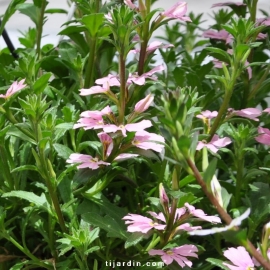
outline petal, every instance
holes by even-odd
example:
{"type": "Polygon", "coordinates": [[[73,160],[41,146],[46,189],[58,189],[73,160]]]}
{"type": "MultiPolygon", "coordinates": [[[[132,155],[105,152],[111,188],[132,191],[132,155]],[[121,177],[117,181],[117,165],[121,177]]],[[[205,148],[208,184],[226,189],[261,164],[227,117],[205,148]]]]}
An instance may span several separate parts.
{"type": "Polygon", "coordinates": [[[150,120],[142,120],[142,121],[137,123],[127,124],[125,127],[127,131],[132,132],[141,131],[147,128],[152,126],[152,124],[150,120]]]}

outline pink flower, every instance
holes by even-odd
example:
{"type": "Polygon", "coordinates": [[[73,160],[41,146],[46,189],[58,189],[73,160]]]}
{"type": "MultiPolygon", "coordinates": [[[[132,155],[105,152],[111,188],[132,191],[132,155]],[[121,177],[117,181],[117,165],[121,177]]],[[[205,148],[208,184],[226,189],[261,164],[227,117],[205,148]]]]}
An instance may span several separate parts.
{"type": "Polygon", "coordinates": [[[124,0],[124,2],[128,7],[129,5],[130,9],[133,9],[137,10],[136,4],[135,6],[131,0],[124,0]]]}
{"type": "Polygon", "coordinates": [[[263,40],[267,38],[267,34],[259,33],[256,39],[257,40],[263,40]]]}
{"type": "Polygon", "coordinates": [[[256,20],[257,25],[259,25],[270,26],[270,18],[260,18],[256,20]]]}
{"type": "Polygon", "coordinates": [[[80,128],[82,127],[84,130],[93,129],[102,129],[105,124],[102,117],[95,118],[91,118],[83,117],[78,120],[77,124],[74,124],[73,129],[80,128]]]}
{"type": "Polygon", "coordinates": [[[154,100],[154,96],[152,94],[148,94],[145,98],[141,100],[137,103],[136,103],[134,111],[137,113],[141,113],[147,110],[153,101],[154,100]]]}
{"type": "Polygon", "coordinates": [[[190,214],[196,217],[209,222],[214,223],[221,223],[221,221],[219,217],[213,216],[206,216],[208,215],[204,213],[203,210],[199,209],[195,209],[195,207],[187,203],[185,203],[185,208],[186,206],[190,214]]]}
{"type": "Polygon", "coordinates": [[[132,232],[140,232],[145,234],[149,232],[151,229],[164,230],[166,226],[153,221],[152,219],[136,214],[129,214],[122,219],[126,220],[125,223],[126,224],[132,224],[128,226],[127,231],[132,232]]]}
{"type": "Polygon", "coordinates": [[[223,68],[223,64],[222,66],[223,62],[227,67],[228,64],[219,60],[215,59],[213,59],[214,66],[215,68],[219,68],[219,69],[223,68]]]}
{"type": "Polygon", "coordinates": [[[150,256],[160,255],[163,262],[167,265],[171,264],[174,259],[182,268],[186,265],[190,267],[192,266],[192,262],[187,259],[188,255],[190,257],[194,257],[198,258],[197,254],[194,252],[198,252],[198,250],[196,246],[192,245],[183,245],[183,246],[170,249],[165,251],[166,250],[151,250],[148,252],[150,256]]]}
{"type": "Polygon", "coordinates": [[[187,11],[187,3],[185,2],[181,2],[181,1],[177,3],[176,4],[166,11],[160,14],[162,15],[162,16],[173,19],[179,19],[184,21],[188,21],[191,22],[191,19],[185,15],[187,11]]]}
{"type": "Polygon", "coordinates": [[[261,110],[260,110],[256,108],[244,108],[246,109],[238,110],[232,110],[232,114],[235,115],[246,118],[256,121],[260,121],[258,120],[260,119],[256,118],[262,114],[261,110]]]}
{"type": "Polygon", "coordinates": [[[210,229],[201,230],[193,231],[189,232],[189,235],[192,235],[203,236],[218,233],[219,233],[235,229],[236,226],[240,226],[243,220],[247,218],[250,214],[250,208],[243,213],[243,214],[236,218],[232,220],[230,224],[224,227],[213,227],[210,229]]]}
{"type": "Polygon", "coordinates": [[[119,154],[114,160],[115,161],[120,161],[133,158],[138,156],[138,154],[126,153],[121,153],[123,154],[119,154]]]}
{"type": "Polygon", "coordinates": [[[256,141],[262,144],[266,145],[270,145],[270,130],[266,128],[258,127],[258,131],[259,135],[256,137],[255,138],[256,141]]]}
{"type": "Polygon", "coordinates": [[[169,200],[169,199],[165,190],[161,182],[159,185],[159,193],[160,203],[163,207],[166,210],[164,211],[168,210],[169,200]]]}
{"type": "Polygon", "coordinates": [[[83,112],[80,114],[81,118],[79,119],[77,124],[74,125],[74,129],[82,127],[86,130],[91,129],[99,129],[103,128],[104,124],[103,117],[101,116],[113,114],[109,106],[106,106],[105,108],[100,111],[87,111],[83,112]]]}
{"type": "MultiPolygon", "coordinates": [[[[146,54],[148,55],[157,49],[170,48],[175,46],[171,44],[164,45],[162,42],[158,41],[155,41],[151,43],[150,43],[146,50],[146,54]]],[[[140,49],[133,49],[135,50],[130,50],[130,53],[139,53],[140,51],[140,49]]]]}
{"type": "Polygon", "coordinates": [[[119,81],[118,76],[109,74],[108,76],[98,79],[95,82],[96,84],[103,85],[103,88],[106,88],[108,84],[111,88],[111,86],[120,86],[120,82],[119,81]]]}
{"type": "Polygon", "coordinates": [[[245,6],[247,5],[241,2],[221,2],[223,3],[219,3],[212,5],[211,9],[212,8],[216,7],[229,6],[245,6]]]}
{"type": "Polygon", "coordinates": [[[85,96],[89,95],[102,93],[105,94],[110,91],[110,87],[113,86],[120,86],[120,83],[117,76],[109,74],[108,76],[98,79],[94,82],[99,85],[97,86],[92,86],[91,88],[87,89],[81,89],[80,91],[80,95],[85,96]],[[103,86],[100,86],[101,85],[103,86]]]}
{"type": "Polygon", "coordinates": [[[233,265],[226,263],[222,263],[226,266],[231,270],[241,270],[254,269],[254,264],[249,254],[244,247],[240,246],[236,248],[230,248],[224,252],[224,256],[228,259],[229,259],[232,264],[233,262],[233,265]]]}
{"type": "Polygon", "coordinates": [[[214,135],[210,142],[209,143],[201,141],[199,141],[197,146],[196,150],[200,150],[204,147],[206,147],[214,153],[217,153],[218,149],[224,147],[232,142],[228,137],[221,138],[220,139],[218,135],[214,135]]]}
{"type": "Polygon", "coordinates": [[[111,164],[100,160],[97,159],[99,158],[94,158],[92,157],[93,156],[81,154],[75,153],[70,155],[68,160],[65,162],[73,164],[80,163],[82,163],[76,168],[80,169],[81,168],[89,168],[93,170],[94,170],[98,169],[101,165],[105,165],[107,166],[111,164]]]}
{"type": "Polygon", "coordinates": [[[155,142],[157,142],[164,143],[165,141],[163,137],[159,135],[152,133],[147,132],[143,130],[141,131],[137,131],[134,138],[132,142],[133,145],[139,148],[146,150],[152,150],[160,153],[164,148],[164,145],[155,142]]]}
{"type": "Polygon", "coordinates": [[[80,95],[83,96],[85,96],[95,94],[104,94],[109,91],[109,88],[104,88],[100,86],[94,86],[88,89],[80,89],[79,92],[80,90],[80,95]]]}
{"type": "Polygon", "coordinates": [[[222,40],[226,41],[226,45],[227,44],[231,42],[233,37],[232,36],[232,35],[225,30],[221,29],[223,30],[218,31],[212,30],[210,29],[208,30],[203,33],[203,37],[213,39],[222,40]]]}
{"type": "Polygon", "coordinates": [[[202,111],[200,115],[199,113],[196,117],[204,120],[206,119],[210,119],[215,118],[218,114],[218,112],[216,111],[212,111],[212,112],[208,110],[204,111],[202,111]]]}
{"type": "Polygon", "coordinates": [[[192,226],[188,223],[183,223],[185,224],[182,224],[176,228],[177,232],[181,230],[183,230],[189,232],[196,230],[199,230],[203,227],[199,226],[192,226]]]}
{"type": "Polygon", "coordinates": [[[145,83],[145,79],[147,78],[152,80],[156,80],[156,77],[152,77],[153,74],[159,71],[161,71],[165,69],[163,65],[160,65],[145,73],[140,76],[137,75],[137,73],[133,74],[130,74],[128,79],[127,81],[127,85],[129,85],[133,83],[139,85],[144,85],[145,83]]]}
{"type": "Polygon", "coordinates": [[[98,136],[103,146],[103,151],[104,155],[109,156],[112,150],[113,146],[113,141],[111,137],[107,134],[103,132],[102,132],[98,134],[98,136]]]}
{"type": "MultiPolygon", "coordinates": [[[[182,230],[187,231],[189,231],[188,232],[201,229],[201,226],[196,226],[192,227],[189,223],[184,223],[180,225],[176,228],[177,233],[178,232],[182,230]]],[[[175,218],[174,217],[174,222],[177,222],[181,217],[183,215],[186,213],[186,209],[187,208],[184,207],[176,209],[175,218]]],[[[161,213],[157,214],[154,212],[149,211],[148,213],[154,217],[154,218],[163,221],[165,224],[166,222],[166,220],[164,214],[160,212],[161,213]]],[[[169,210],[169,214],[171,210],[171,208],[170,207],[169,210]]]]}
{"type": "Polygon", "coordinates": [[[266,108],[266,109],[262,111],[265,112],[266,112],[270,114],[270,108],[266,108]]]}
{"type": "Polygon", "coordinates": [[[112,124],[104,125],[103,128],[104,132],[109,133],[114,133],[119,130],[120,131],[121,131],[124,137],[128,136],[126,134],[127,131],[131,132],[142,131],[146,128],[151,127],[152,125],[151,121],[147,120],[142,120],[141,122],[128,124],[126,125],[119,125],[119,126],[112,124]]]}
{"type": "Polygon", "coordinates": [[[12,84],[7,91],[5,95],[1,94],[0,97],[0,98],[4,98],[6,99],[13,95],[14,94],[27,86],[25,83],[24,85],[25,79],[22,79],[22,80],[18,82],[16,81],[12,83],[12,84]]]}

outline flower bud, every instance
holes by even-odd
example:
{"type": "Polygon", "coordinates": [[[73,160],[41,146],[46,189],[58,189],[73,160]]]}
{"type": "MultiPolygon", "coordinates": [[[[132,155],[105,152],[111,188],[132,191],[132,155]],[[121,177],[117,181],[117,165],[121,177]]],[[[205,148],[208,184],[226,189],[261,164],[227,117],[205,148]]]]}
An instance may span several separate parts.
{"type": "Polygon", "coordinates": [[[148,94],[145,98],[139,101],[135,106],[134,112],[135,111],[137,113],[141,113],[148,109],[152,102],[154,98],[155,97],[151,94],[148,94]]]}
{"type": "Polygon", "coordinates": [[[159,188],[159,192],[160,202],[162,206],[163,207],[165,212],[168,213],[169,211],[168,204],[169,206],[169,199],[163,186],[162,183],[160,183],[159,188]]]}
{"type": "Polygon", "coordinates": [[[224,208],[224,206],[221,193],[221,186],[216,176],[214,175],[211,181],[211,189],[214,196],[217,200],[222,208],[224,208]]]}

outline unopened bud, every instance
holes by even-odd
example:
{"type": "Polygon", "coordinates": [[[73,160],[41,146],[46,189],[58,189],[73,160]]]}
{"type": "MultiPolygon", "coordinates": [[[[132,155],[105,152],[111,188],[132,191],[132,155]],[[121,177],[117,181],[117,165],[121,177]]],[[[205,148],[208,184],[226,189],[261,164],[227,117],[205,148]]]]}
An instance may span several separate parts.
{"type": "Polygon", "coordinates": [[[211,189],[213,194],[218,201],[220,205],[223,208],[224,207],[221,193],[221,186],[216,176],[214,175],[211,181],[211,189]]]}
{"type": "Polygon", "coordinates": [[[139,101],[135,106],[134,112],[135,111],[137,113],[141,113],[148,109],[152,102],[153,102],[154,96],[152,94],[148,94],[145,98],[139,101]]]}
{"type": "Polygon", "coordinates": [[[163,186],[162,183],[160,183],[159,188],[159,192],[160,202],[166,213],[169,213],[169,199],[163,186]]]}

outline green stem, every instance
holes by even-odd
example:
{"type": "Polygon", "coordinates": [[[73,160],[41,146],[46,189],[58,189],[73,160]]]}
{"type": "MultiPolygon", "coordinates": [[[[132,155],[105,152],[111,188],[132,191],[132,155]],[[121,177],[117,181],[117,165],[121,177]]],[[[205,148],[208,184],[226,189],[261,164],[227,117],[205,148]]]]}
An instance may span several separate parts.
{"type": "Polygon", "coordinates": [[[216,117],[214,122],[209,133],[210,137],[209,135],[208,141],[212,141],[211,140],[215,134],[223,119],[226,112],[232,95],[232,91],[228,91],[227,93],[225,90],[225,96],[222,104],[218,112],[218,113],[217,117],[216,117]]]}
{"type": "Polygon", "coordinates": [[[50,162],[46,160],[46,156],[42,147],[41,149],[39,142],[42,141],[42,133],[39,129],[39,122],[32,121],[32,125],[34,129],[35,133],[36,141],[37,141],[39,157],[41,165],[42,171],[42,175],[46,183],[56,214],[57,215],[59,224],[63,232],[67,232],[63,215],[61,210],[59,201],[57,195],[55,183],[56,181],[54,172],[50,162]]]}
{"type": "Polygon", "coordinates": [[[86,69],[86,72],[84,86],[86,88],[88,88],[93,85],[93,77],[95,61],[96,43],[96,38],[88,38],[88,39],[90,42],[89,54],[88,61],[86,69]]]}
{"type": "Polygon", "coordinates": [[[15,246],[23,253],[27,256],[32,260],[36,263],[35,264],[41,267],[48,269],[52,269],[54,268],[40,261],[40,259],[36,258],[31,252],[23,248],[15,239],[10,236],[9,235],[6,239],[9,241],[15,246]]]}
{"type": "Polygon", "coordinates": [[[14,189],[14,183],[13,178],[11,174],[9,169],[9,165],[7,161],[6,152],[5,154],[5,149],[1,144],[0,146],[0,153],[1,165],[0,165],[2,173],[3,173],[3,177],[4,177],[11,191],[12,190],[14,189]]]}
{"type": "Polygon", "coordinates": [[[44,179],[46,183],[55,211],[58,218],[58,221],[62,231],[67,233],[67,229],[66,228],[64,218],[61,209],[60,204],[58,199],[55,185],[52,183],[55,179],[54,177],[50,175],[44,153],[43,154],[43,150],[41,154],[40,152],[40,159],[42,167],[44,168],[43,173],[45,175],[46,179],[44,179]]]}
{"type": "Polygon", "coordinates": [[[143,74],[144,73],[144,69],[145,63],[146,53],[148,41],[148,39],[144,39],[142,43],[141,44],[139,60],[138,67],[138,74],[139,76],[143,74]]]}
{"type": "Polygon", "coordinates": [[[45,9],[47,5],[47,1],[46,0],[42,0],[41,6],[40,9],[40,15],[39,20],[37,26],[37,34],[36,49],[36,53],[38,57],[38,59],[40,58],[41,48],[41,42],[43,29],[44,19],[45,9]]]}
{"type": "Polygon", "coordinates": [[[172,234],[175,219],[175,215],[177,207],[178,201],[178,199],[173,199],[171,205],[171,209],[168,222],[167,223],[164,239],[164,241],[162,241],[162,244],[163,246],[166,245],[170,238],[171,232],[172,234]]]}
{"type": "Polygon", "coordinates": [[[17,126],[15,125],[19,123],[18,122],[15,118],[11,111],[8,109],[7,108],[5,115],[8,120],[18,129],[23,133],[32,139],[36,139],[35,138],[32,133],[25,129],[23,129],[19,126],[17,126]]]}
{"type": "MultiPolygon", "coordinates": [[[[248,100],[249,93],[250,89],[249,79],[248,79],[244,76],[241,77],[241,78],[243,82],[244,86],[243,93],[243,95],[241,103],[241,109],[244,108],[242,109],[246,108],[248,100]]],[[[250,57],[252,53],[253,52],[251,52],[250,57]]]]}
{"type": "Polygon", "coordinates": [[[120,54],[119,59],[120,63],[119,64],[120,85],[120,91],[119,110],[119,118],[118,120],[121,125],[121,123],[125,124],[124,123],[126,100],[126,78],[125,63],[125,59],[123,55],[124,54],[120,54]]]}
{"type": "Polygon", "coordinates": [[[253,2],[250,8],[250,18],[253,23],[257,22],[256,21],[257,6],[258,0],[253,0],[253,2]]]}
{"type": "Polygon", "coordinates": [[[235,198],[235,207],[238,207],[240,204],[241,194],[241,190],[243,182],[243,175],[244,163],[244,159],[243,157],[239,157],[237,161],[237,168],[236,181],[235,198]]]}
{"type": "Polygon", "coordinates": [[[58,259],[58,256],[57,251],[55,247],[55,237],[54,233],[55,227],[55,221],[49,213],[48,215],[48,243],[53,256],[55,261],[59,260],[58,259]]]}
{"type": "Polygon", "coordinates": [[[248,98],[248,100],[250,100],[254,97],[261,86],[262,84],[265,80],[269,73],[270,69],[270,65],[268,65],[263,75],[260,79],[259,81],[250,92],[248,98]]]}
{"type": "Polygon", "coordinates": [[[152,240],[149,245],[146,249],[145,251],[147,252],[156,246],[160,241],[160,237],[159,236],[157,237],[152,239],[152,240]]]}

